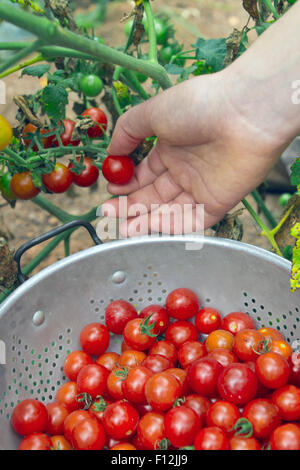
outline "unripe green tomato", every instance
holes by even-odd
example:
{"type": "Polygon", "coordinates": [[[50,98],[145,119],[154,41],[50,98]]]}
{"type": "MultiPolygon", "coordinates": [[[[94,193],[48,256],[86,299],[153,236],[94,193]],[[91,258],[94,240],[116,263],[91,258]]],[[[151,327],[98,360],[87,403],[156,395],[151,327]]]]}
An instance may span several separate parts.
{"type": "Polygon", "coordinates": [[[292,196],[290,193],[283,193],[279,198],[279,204],[283,207],[285,207],[292,196]]]}
{"type": "Polygon", "coordinates": [[[293,247],[289,245],[288,245],[284,247],[282,253],[284,257],[285,258],[291,261],[292,260],[293,252],[293,247]]]}
{"type": "Polygon", "coordinates": [[[7,172],[3,174],[0,179],[0,190],[3,196],[10,201],[15,201],[17,198],[13,192],[10,187],[10,183],[12,178],[12,175],[9,173],[7,172]]]}
{"type": "MultiPolygon", "coordinates": [[[[159,18],[154,18],[154,26],[156,34],[156,38],[157,42],[159,45],[163,45],[167,42],[168,38],[167,30],[167,26],[165,22],[159,18]]],[[[144,23],[146,33],[148,34],[148,27],[147,22],[145,25],[144,23]]]]}
{"type": "MultiPolygon", "coordinates": [[[[165,46],[164,46],[160,49],[158,57],[159,57],[159,61],[164,65],[169,64],[173,56],[176,55],[176,51],[174,49],[171,45],[167,45],[165,46]]],[[[179,66],[183,67],[185,64],[185,58],[183,57],[177,57],[171,62],[179,66]]]]}
{"type": "Polygon", "coordinates": [[[144,83],[147,79],[148,77],[145,75],[141,73],[136,73],[136,75],[140,83],[144,83]]]}
{"type": "Polygon", "coordinates": [[[89,74],[91,75],[86,75],[82,76],[79,82],[79,87],[83,94],[89,97],[96,97],[102,91],[103,87],[103,83],[101,79],[101,78],[94,74],[89,74]]]}

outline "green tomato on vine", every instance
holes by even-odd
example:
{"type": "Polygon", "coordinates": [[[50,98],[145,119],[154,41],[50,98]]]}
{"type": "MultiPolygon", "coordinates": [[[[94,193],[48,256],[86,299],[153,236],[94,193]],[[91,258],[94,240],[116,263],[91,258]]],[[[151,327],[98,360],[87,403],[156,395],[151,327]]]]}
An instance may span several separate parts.
{"type": "Polygon", "coordinates": [[[94,97],[98,96],[101,92],[103,88],[103,82],[100,77],[94,74],[91,74],[87,75],[82,75],[79,81],[79,87],[82,93],[87,96],[90,97],[94,97]]]}
{"type": "Polygon", "coordinates": [[[11,189],[10,184],[12,179],[12,175],[8,172],[5,172],[0,178],[0,190],[3,196],[9,201],[14,201],[18,198],[16,196],[11,189]]]}

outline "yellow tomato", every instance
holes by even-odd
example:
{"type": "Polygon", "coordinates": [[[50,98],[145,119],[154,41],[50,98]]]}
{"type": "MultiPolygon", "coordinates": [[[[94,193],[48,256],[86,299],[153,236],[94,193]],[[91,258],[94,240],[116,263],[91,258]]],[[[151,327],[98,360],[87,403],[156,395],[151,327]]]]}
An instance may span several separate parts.
{"type": "Polygon", "coordinates": [[[6,148],[10,143],[13,136],[12,128],[11,127],[8,121],[2,116],[0,116],[0,151],[6,148]]]}

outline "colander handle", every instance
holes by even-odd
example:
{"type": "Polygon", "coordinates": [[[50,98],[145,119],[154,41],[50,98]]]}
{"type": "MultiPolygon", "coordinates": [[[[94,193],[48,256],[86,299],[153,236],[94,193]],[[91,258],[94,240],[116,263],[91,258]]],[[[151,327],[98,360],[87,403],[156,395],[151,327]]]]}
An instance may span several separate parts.
{"type": "Polygon", "coordinates": [[[92,239],[96,245],[102,244],[102,242],[97,235],[95,230],[93,226],[88,222],[84,220],[79,219],[67,223],[50,231],[31,240],[22,245],[16,252],[14,256],[14,260],[16,261],[18,270],[17,276],[18,280],[22,285],[26,280],[22,272],[21,265],[21,258],[24,253],[31,248],[60,234],[67,231],[75,228],[81,226],[87,229],[92,239]]]}

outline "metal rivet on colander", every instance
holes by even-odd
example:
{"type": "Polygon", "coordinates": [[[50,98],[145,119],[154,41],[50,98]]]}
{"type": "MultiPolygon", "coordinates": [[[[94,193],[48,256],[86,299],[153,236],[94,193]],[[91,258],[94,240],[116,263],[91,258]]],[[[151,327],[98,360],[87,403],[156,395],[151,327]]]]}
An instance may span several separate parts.
{"type": "Polygon", "coordinates": [[[32,321],[35,326],[40,326],[45,320],[45,315],[43,311],[36,311],[33,316],[32,321]]]}
{"type": "Polygon", "coordinates": [[[112,276],[112,281],[117,284],[119,284],[125,281],[127,275],[126,272],[119,270],[121,271],[116,271],[112,276]]]}

